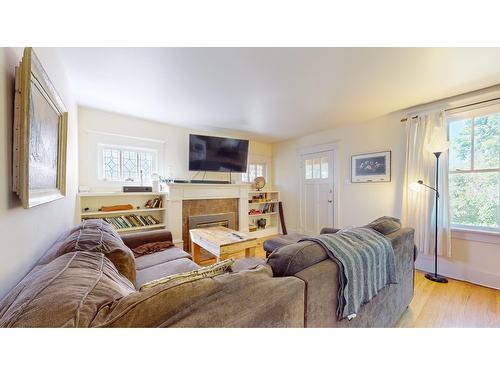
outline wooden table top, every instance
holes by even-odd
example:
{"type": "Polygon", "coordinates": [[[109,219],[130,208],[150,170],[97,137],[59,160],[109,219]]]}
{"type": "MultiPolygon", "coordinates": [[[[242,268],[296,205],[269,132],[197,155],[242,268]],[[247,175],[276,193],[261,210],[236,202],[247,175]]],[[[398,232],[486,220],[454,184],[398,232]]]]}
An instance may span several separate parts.
{"type": "Polygon", "coordinates": [[[218,227],[212,227],[192,229],[190,231],[191,239],[198,238],[202,240],[210,243],[216,246],[221,247],[238,243],[249,241],[256,240],[256,238],[249,235],[249,234],[230,229],[225,227],[220,226],[218,227]]]}

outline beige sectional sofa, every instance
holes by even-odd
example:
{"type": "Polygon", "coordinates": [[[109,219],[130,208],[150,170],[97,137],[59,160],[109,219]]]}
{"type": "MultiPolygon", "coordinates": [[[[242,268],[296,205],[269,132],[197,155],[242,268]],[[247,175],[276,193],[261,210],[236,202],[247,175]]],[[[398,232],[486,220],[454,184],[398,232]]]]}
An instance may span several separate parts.
{"type": "Polygon", "coordinates": [[[162,277],[199,268],[191,259],[190,255],[173,246],[159,252],[135,258],[131,249],[144,243],[173,241],[169,231],[155,231],[120,237],[110,225],[102,221],[89,221],[77,226],[64,235],[51,247],[34,268],[0,303],[0,327],[302,327],[304,320],[304,282],[294,277],[274,278],[270,267],[257,260],[236,261],[233,272],[214,277],[188,281],[175,285],[161,285],[140,291],[139,287],[144,283],[162,277]]]}
{"type": "Polygon", "coordinates": [[[172,242],[171,234],[167,231],[154,231],[120,237],[111,226],[100,220],[89,220],[75,227],[61,236],[26,277],[0,302],[0,327],[287,327],[392,326],[410,302],[413,294],[413,230],[400,228],[388,233],[396,253],[401,283],[385,287],[372,301],[364,306],[358,317],[350,322],[335,320],[337,267],[321,250],[306,242],[285,246],[273,252],[267,261],[252,259],[237,260],[232,272],[212,277],[160,285],[140,290],[142,284],[165,276],[198,269],[189,254],[173,246],[136,258],[132,250],[143,244],[172,242]]]}

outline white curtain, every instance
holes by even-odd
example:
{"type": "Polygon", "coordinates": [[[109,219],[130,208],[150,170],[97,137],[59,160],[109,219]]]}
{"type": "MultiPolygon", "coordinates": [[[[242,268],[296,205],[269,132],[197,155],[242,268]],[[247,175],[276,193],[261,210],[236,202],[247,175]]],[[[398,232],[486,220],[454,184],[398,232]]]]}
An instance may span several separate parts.
{"type": "MultiPolygon", "coordinates": [[[[403,190],[403,224],[415,228],[415,242],[420,252],[430,255],[434,253],[435,229],[435,194],[433,190],[423,187],[418,193],[409,189],[409,184],[422,179],[425,184],[435,187],[436,181],[436,158],[434,154],[426,150],[426,145],[430,143],[431,137],[438,137],[442,139],[447,139],[447,124],[444,110],[420,115],[415,118],[408,118],[406,126],[407,136],[407,145],[405,179],[405,184],[403,190]]],[[[451,257],[451,241],[448,186],[448,151],[444,151],[439,158],[439,189],[438,222],[438,255],[451,257]]]]}

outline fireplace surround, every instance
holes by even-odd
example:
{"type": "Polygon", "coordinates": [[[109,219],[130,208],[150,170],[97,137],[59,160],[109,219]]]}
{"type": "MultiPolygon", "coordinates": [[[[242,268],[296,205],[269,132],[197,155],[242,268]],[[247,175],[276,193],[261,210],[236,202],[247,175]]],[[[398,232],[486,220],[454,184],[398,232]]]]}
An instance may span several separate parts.
{"type": "MultiPolygon", "coordinates": [[[[189,251],[189,230],[190,228],[189,219],[198,221],[192,217],[225,214],[230,214],[234,220],[233,225],[227,224],[234,229],[243,232],[248,232],[248,193],[251,187],[246,184],[228,184],[224,185],[204,184],[173,183],[167,185],[166,198],[166,215],[167,229],[171,231],[175,245],[189,251]]],[[[228,218],[223,218],[222,221],[229,220],[228,218]]]]}

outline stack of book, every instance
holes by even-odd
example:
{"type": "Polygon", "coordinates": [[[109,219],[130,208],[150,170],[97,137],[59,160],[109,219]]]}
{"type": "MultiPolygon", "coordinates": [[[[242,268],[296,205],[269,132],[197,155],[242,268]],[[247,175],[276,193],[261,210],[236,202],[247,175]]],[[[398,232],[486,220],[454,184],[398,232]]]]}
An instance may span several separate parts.
{"type": "Polygon", "coordinates": [[[112,225],[116,229],[124,229],[138,227],[145,227],[151,225],[159,224],[160,220],[151,215],[138,215],[132,214],[132,215],[108,217],[102,219],[112,225]]]}
{"type": "Polygon", "coordinates": [[[274,212],[275,203],[266,203],[262,208],[262,213],[267,213],[274,212]]]}
{"type": "Polygon", "coordinates": [[[146,208],[162,208],[163,206],[162,198],[159,197],[149,200],[148,201],[145,205],[146,208]]]}

